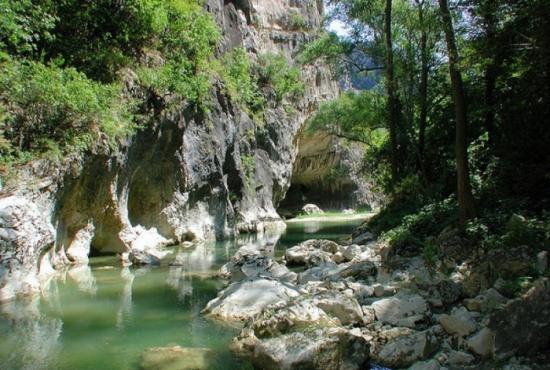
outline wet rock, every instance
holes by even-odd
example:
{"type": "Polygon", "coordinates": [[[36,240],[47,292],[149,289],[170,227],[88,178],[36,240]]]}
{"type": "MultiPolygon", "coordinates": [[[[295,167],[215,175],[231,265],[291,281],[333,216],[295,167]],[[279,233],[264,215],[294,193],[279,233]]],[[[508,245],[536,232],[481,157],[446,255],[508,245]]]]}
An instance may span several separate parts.
{"type": "Polygon", "coordinates": [[[486,357],[490,356],[494,353],[495,341],[495,336],[493,332],[488,328],[483,328],[477,333],[471,337],[466,340],[466,345],[468,349],[477,354],[486,357]]]}
{"type": "Polygon", "coordinates": [[[251,330],[246,329],[231,343],[231,349],[239,355],[250,360],[256,368],[268,370],[314,369],[323,370],[344,369],[355,370],[363,369],[368,365],[369,355],[369,344],[363,337],[343,328],[324,328],[295,332],[270,338],[258,339],[251,330]]]}
{"type": "Polygon", "coordinates": [[[292,297],[296,297],[300,294],[296,287],[288,283],[283,283],[276,280],[261,278],[248,278],[241,281],[234,283],[219,293],[218,297],[210,301],[202,313],[221,320],[234,321],[244,321],[256,315],[269,305],[277,305],[284,306],[292,297]]]}
{"type": "Polygon", "coordinates": [[[543,349],[547,349],[550,344],[550,283],[548,279],[543,278],[536,281],[533,287],[521,297],[510,301],[499,310],[494,312],[490,317],[489,326],[495,334],[495,347],[497,351],[503,354],[512,354],[516,353],[525,355],[534,354],[543,349]]]}
{"type": "Polygon", "coordinates": [[[294,282],[297,280],[297,274],[289,270],[287,267],[276,262],[272,258],[256,253],[237,253],[232,259],[221,268],[218,274],[222,278],[230,280],[233,282],[241,280],[245,278],[260,277],[258,276],[267,277],[283,281],[294,282]]]}
{"type": "Polygon", "coordinates": [[[463,307],[457,307],[459,308],[454,308],[451,314],[443,314],[439,316],[439,322],[446,332],[453,335],[464,336],[468,335],[476,330],[477,326],[474,316],[467,310],[463,307]]]}
{"type": "Polygon", "coordinates": [[[399,294],[393,297],[382,299],[373,303],[372,306],[375,311],[376,316],[378,320],[392,325],[410,327],[414,327],[418,321],[423,321],[428,313],[428,306],[424,298],[415,294],[408,295],[404,294],[399,294]]]}
{"type": "Polygon", "coordinates": [[[308,215],[315,214],[324,214],[324,211],[314,204],[307,204],[302,207],[302,212],[308,215]]]}
{"type": "Polygon", "coordinates": [[[420,332],[405,328],[392,328],[381,332],[376,335],[374,344],[371,348],[371,356],[376,362],[388,367],[395,368],[408,367],[418,361],[426,359],[437,347],[437,343],[435,337],[427,331],[420,332]]]}
{"type": "Polygon", "coordinates": [[[209,368],[209,359],[212,355],[212,350],[207,348],[191,348],[176,346],[171,347],[155,347],[146,349],[142,354],[141,367],[144,370],[201,370],[209,368]]]}

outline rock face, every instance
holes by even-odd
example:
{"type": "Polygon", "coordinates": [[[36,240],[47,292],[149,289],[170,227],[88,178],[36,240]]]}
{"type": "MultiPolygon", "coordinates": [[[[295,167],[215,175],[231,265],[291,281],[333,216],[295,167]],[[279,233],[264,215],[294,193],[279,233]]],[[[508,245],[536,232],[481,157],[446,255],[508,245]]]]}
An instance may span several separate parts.
{"type": "MultiPolygon", "coordinates": [[[[303,97],[292,103],[292,112],[282,104],[270,103],[259,125],[225,95],[223,86],[218,82],[212,87],[209,111],[205,113],[197,111],[183,103],[164,110],[151,107],[151,122],[115,151],[97,148],[94,153],[56,163],[42,160],[30,164],[18,174],[17,187],[5,185],[0,196],[6,199],[8,192],[15,197],[2,202],[0,209],[4,221],[0,225],[0,262],[2,266],[0,281],[4,297],[11,297],[18,291],[35,290],[36,284],[28,280],[37,277],[39,257],[47,251],[49,266],[54,268],[67,263],[84,263],[92,251],[121,253],[126,262],[157,264],[165,245],[190,240],[229,236],[239,232],[261,232],[269,222],[281,221],[276,209],[290,186],[293,165],[298,151],[296,138],[309,114],[323,101],[335,97],[339,90],[328,69],[321,64],[301,68],[306,90],[303,97]],[[25,197],[25,208],[9,205],[18,197],[25,197]],[[6,282],[16,275],[21,283],[16,286],[6,282]],[[9,223],[17,219],[22,219],[17,225],[9,223]]],[[[218,50],[220,54],[235,47],[244,47],[252,59],[267,53],[280,53],[292,64],[298,48],[304,43],[314,38],[322,20],[323,2],[297,2],[290,0],[229,1],[209,0],[204,7],[214,16],[222,31],[223,41],[218,50]],[[296,30],[292,25],[291,16],[296,13],[304,19],[308,30],[296,30]]],[[[124,77],[127,93],[147,98],[147,92],[141,91],[132,72],[128,71],[124,77]]]]}
{"type": "Polygon", "coordinates": [[[39,290],[39,283],[37,277],[39,259],[44,250],[52,245],[54,241],[54,229],[45,219],[39,208],[24,197],[12,196],[0,199],[0,302],[15,298],[16,294],[33,294],[39,290]]]}

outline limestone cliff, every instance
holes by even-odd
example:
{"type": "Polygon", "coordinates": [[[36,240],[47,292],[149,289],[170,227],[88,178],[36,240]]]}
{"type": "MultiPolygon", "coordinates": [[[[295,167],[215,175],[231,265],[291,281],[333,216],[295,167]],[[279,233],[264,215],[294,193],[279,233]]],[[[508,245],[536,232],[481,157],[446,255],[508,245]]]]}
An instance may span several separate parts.
{"type": "MultiPolygon", "coordinates": [[[[265,222],[281,220],[275,210],[289,188],[293,163],[297,153],[296,136],[309,114],[315,110],[320,101],[333,98],[338,94],[338,87],[324,66],[305,66],[302,72],[306,87],[305,96],[290,109],[272,104],[259,125],[226,96],[221,85],[216,83],[211,92],[212,102],[208,113],[199,113],[184,107],[156,111],[151,123],[116,150],[99,149],[82,157],[65,158],[62,163],[37,161],[19,170],[16,188],[4,189],[0,205],[0,300],[9,299],[20,293],[36,293],[40,286],[39,279],[46,279],[49,273],[69,264],[86,263],[89,254],[95,252],[120,252],[126,262],[150,262],[159,256],[157,247],[188,240],[228,236],[240,231],[261,231],[265,222]]],[[[268,0],[245,0],[231,1],[209,0],[205,6],[215,17],[223,32],[219,53],[242,45],[253,59],[263,53],[282,53],[291,63],[300,45],[314,37],[320,26],[323,9],[322,1],[268,0]],[[302,21],[299,28],[295,23],[296,16],[302,21]]],[[[129,93],[142,94],[134,84],[132,72],[128,70],[126,80],[129,93]]]]}

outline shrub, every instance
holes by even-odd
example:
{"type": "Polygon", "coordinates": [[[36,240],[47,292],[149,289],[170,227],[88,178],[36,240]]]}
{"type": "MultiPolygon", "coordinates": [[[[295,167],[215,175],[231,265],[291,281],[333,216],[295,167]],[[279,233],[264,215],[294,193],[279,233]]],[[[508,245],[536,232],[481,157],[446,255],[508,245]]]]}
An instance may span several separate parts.
{"type": "Polygon", "coordinates": [[[305,88],[299,69],[295,67],[291,67],[286,59],[283,55],[267,53],[259,56],[256,68],[259,75],[259,83],[264,86],[272,88],[276,100],[279,104],[285,98],[295,98],[303,95],[305,88]]]}
{"type": "Polygon", "coordinates": [[[259,91],[256,78],[253,74],[252,68],[252,64],[246,52],[243,48],[235,48],[230,52],[225,54],[222,60],[223,65],[219,69],[221,75],[224,81],[229,94],[234,101],[252,112],[258,112],[263,110],[265,102],[259,91]]]}
{"type": "Polygon", "coordinates": [[[71,68],[63,69],[53,65],[46,65],[36,62],[20,62],[8,61],[0,65],[0,132],[1,136],[0,149],[3,159],[7,161],[26,157],[22,152],[38,154],[48,152],[60,153],[72,150],[85,150],[102,134],[113,144],[120,138],[128,134],[135,128],[132,123],[131,102],[121,99],[121,87],[116,84],[104,85],[90,80],[83,74],[71,68]]]}
{"type": "Polygon", "coordinates": [[[307,22],[303,16],[297,11],[292,9],[289,13],[288,18],[288,26],[290,30],[299,31],[303,31],[308,30],[309,26],[307,22]]]}
{"type": "Polygon", "coordinates": [[[156,10],[156,19],[154,28],[158,36],[159,40],[157,47],[160,51],[164,60],[162,65],[146,66],[138,69],[138,74],[143,85],[162,97],[173,93],[192,103],[203,105],[207,100],[211,85],[212,69],[211,62],[216,45],[220,37],[220,32],[211,15],[205,12],[195,3],[182,0],[173,0],[160,2],[156,10]]]}

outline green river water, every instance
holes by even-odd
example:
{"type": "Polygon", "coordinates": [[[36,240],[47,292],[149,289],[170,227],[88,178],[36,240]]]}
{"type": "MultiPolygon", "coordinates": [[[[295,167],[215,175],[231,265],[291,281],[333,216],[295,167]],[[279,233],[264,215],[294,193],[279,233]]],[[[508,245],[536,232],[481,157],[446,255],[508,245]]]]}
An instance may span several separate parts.
{"type": "Polygon", "coordinates": [[[214,274],[233,254],[240,246],[251,243],[261,246],[274,246],[272,253],[278,258],[283,254],[285,249],[307,239],[317,238],[336,239],[349,233],[362,220],[357,218],[349,220],[328,218],[320,221],[302,221],[290,223],[284,234],[268,233],[262,237],[249,236],[228,241],[211,243],[188,250],[179,251],[178,261],[182,261],[181,266],[121,268],[116,257],[91,257],[90,266],[74,268],[52,280],[39,298],[29,302],[12,302],[0,306],[0,369],[54,369],[58,370],[103,369],[140,369],[141,354],[146,348],[179,345],[185,347],[208,347],[215,353],[210,357],[211,369],[251,369],[250,365],[239,361],[228,351],[228,344],[239,330],[205,318],[199,313],[224,285],[214,274]]]}

